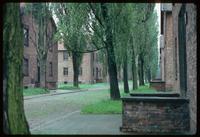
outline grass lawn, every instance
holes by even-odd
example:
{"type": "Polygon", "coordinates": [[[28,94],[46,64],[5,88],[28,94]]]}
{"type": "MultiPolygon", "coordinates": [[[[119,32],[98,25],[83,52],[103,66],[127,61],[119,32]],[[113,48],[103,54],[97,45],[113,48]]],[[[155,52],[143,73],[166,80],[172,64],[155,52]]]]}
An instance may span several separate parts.
{"type": "MultiPolygon", "coordinates": [[[[84,114],[121,114],[122,112],[122,101],[120,100],[111,100],[110,97],[106,99],[99,99],[97,96],[96,101],[97,102],[89,104],[84,106],[83,108],[82,106],[81,113],[84,114]]],[[[121,89],[120,88],[120,93],[121,97],[126,96],[129,94],[123,93],[125,92],[121,89]]],[[[109,91],[105,91],[107,92],[103,92],[105,93],[109,93],[109,91]]]]}
{"type": "Polygon", "coordinates": [[[145,84],[144,86],[139,86],[138,89],[131,91],[131,93],[136,93],[134,92],[140,93],[138,92],[143,93],[154,93],[158,92],[154,89],[149,87],[149,84],[145,84]]]}
{"type": "Polygon", "coordinates": [[[69,83],[67,84],[60,84],[58,85],[58,89],[68,90],[79,89],[83,89],[94,88],[105,87],[109,87],[109,83],[102,83],[88,84],[79,84],[79,88],[73,87],[73,83],[69,83]]]}
{"type": "MultiPolygon", "coordinates": [[[[118,101],[111,100],[108,98],[107,100],[103,99],[102,99],[97,102],[90,104],[87,105],[82,108],[81,111],[82,114],[121,114],[122,112],[122,101],[120,100],[116,100],[118,101]]],[[[139,86],[137,90],[129,91],[132,93],[139,93],[137,92],[144,93],[156,93],[157,91],[153,89],[149,88],[149,84],[145,84],[144,86],[139,86]]],[[[130,94],[124,93],[123,88],[123,86],[120,90],[120,93],[121,97],[127,96],[130,94]]],[[[97,100],[99,99],[97,98],[96,98],[97,100]]]]}
{"type": "Polygon", "coordinates": [[[107,100],[102,100],[102,101],[92,104],[86,106],[80,111],[84,114],[121,114],[122,112],[122,103],[121,101],[107,100]]]}
{"type": "Polygon", "coordinates": [[[23,95],[26,96],[36,95],[41,94],[45,94],[49,93],[49,90],[46,90],[42,88],[26,88],[28,89],[23,89],[23,95]]]}

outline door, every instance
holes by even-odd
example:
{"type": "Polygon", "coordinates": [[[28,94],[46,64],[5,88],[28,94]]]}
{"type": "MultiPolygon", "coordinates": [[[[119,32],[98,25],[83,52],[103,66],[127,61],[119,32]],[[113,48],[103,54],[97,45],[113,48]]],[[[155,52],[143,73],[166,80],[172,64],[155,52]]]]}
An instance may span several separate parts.
{"type": "Polygon", "coordinates": [[[183,4],[180,11],[179,15],[178,24],[178,29],[179,45],[179,68],[180,76],[179,74],[180,83],[180,87],[181,95],[184,97],[186,97],[187,85],[187,72],[186,51],[186,34],[185,17],[185,4],[183,4]]]}

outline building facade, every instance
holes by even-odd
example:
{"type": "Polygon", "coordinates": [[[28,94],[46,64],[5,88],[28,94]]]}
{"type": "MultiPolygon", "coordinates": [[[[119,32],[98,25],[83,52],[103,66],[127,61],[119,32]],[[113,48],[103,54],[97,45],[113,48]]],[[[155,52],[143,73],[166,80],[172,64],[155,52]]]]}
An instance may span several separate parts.
{"type": "Polygon", "coordinates": [[[161,71],[162,81],[165,81],[165,89],[170,91],[175,89],[173,89],[174,80],[175,80],[173,76],[174,74],[174,62],[173,64],[174,57],[174,53],[173,55],[174,48],[172,43],[173,37],[173,30],[172,13],[172,4],[161,4],[161,37],[162,39],[160,48],[161,62],[162,67],[161,71]]]}
{"type": "Polygon", "coordinates": [[[175,91],[179,92],[182,98],[186,98],[189,99],[190,128],[192,133],[195,133],[197,128],[197,70],[197,58],[196,54],[197,46],[197,18],[196,5],[191,3],[192,4],[180,4],[182,3],[177,4],[161,4],[161,33],[164,39],[164,47],[161,46],[161,71],[162,76],[163,74],[163,79],[166,83],[166,88],[171,88],[175,91]],[[165,8],[162,9],[162,5],[164,7],[171,7],[169,11],[165,8]]]}
{"type": "MultiPolygon", "coordinates": [[[[97,56],[97,52],[93,52],[95,53],[84,53],[81,66],[80,65],[79,72],[79,82],[82,83],[91,83],[102,82],[103,80],[103,69],[102,65],[99,61],[97,56]]],[[[58,44],[58,83],[72,83],[73,81],[73,71],[72,56],[67,51],[64,47],[64,43],[60,42],[58,44]]]]}
{"type": "MultiPolygon", "coordinates": [[[[34,18],[29,14],[30,15],[25,15],[23,12],[23,5],[21,5],[22,11],[21,11],[24,36],[24,49],[23,68],[23,83],[24,87],[38,87],[40,82],[39,80],[40,74],[39,75],[40,70],[38,61],[37,56],[36,41],[38,36],[37,35],[38,31],[38,27],[34,20],[34,18]]],[[[58,86],[56,85],[57,81],[57,65],[58,67],[57,60],[57,43],[51,43],[52,47],[50,48],[49,49],[47,54],[46,71],[46,87],[50,89],[54,89],[58,86]]],[[[48,33],[49,35],[53,35],[56,31],[56,26],[52,17],[48,23],[48,33]]]]}
{"type": "Polygon", "coordinates": [[[173,41],[175,56],[174,62],[175,64],[175,81],[174,86],[177,91],[180,91],[181,96],[184,98],[188,98],[190,101],[190,128],[192,133],[195,133],[197,128],[197,68],[197,51],[197,13],[197,9],[196,5],[191,3],[192,4],[173,4],[172,12],[173,20],[173,41]]]}

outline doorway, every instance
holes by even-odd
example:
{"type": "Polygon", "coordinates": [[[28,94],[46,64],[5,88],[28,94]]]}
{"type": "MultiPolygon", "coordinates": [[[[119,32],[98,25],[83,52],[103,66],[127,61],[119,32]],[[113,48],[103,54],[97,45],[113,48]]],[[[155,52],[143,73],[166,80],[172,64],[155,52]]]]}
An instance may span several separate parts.
{"type": "Polygon", "coordinates": [[[185,13],[185,4],[183,4],[180,11],[178,19],[178,30],[179,46],[179,69],[180,75],[179,73],[180,83],[180,91],[182,96],[185,97],[186,97],[187,85],[187,70],[186,53],[186,30],[185,13]]]}

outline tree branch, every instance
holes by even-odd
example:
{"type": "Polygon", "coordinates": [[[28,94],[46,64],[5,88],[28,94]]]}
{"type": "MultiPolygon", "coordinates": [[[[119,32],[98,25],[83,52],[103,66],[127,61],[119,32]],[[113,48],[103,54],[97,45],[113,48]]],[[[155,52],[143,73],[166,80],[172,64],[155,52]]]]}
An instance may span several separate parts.
{"type": "Polygon", "coordinates": [[[98,14],[95,13],[95,11],[91,3],[89,3],[89,5],[92,11],[95,16],[95,17],[103,28],[104,26],[101,20],[100,21],[100,17],[96,15],[98,14]]]}

